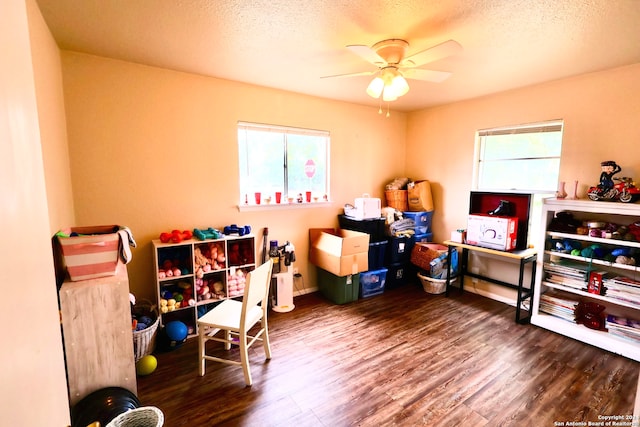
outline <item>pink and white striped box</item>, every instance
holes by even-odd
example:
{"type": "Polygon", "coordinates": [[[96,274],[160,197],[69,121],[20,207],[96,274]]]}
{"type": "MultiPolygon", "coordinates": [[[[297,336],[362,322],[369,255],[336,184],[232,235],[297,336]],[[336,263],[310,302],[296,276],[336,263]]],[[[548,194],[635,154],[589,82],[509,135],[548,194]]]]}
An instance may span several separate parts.
{"type": "Polygon", "coordinates": [[[66,268],[72,281],[78,281],[115,275],[120,258],[119,253],[120,236],[118,233],[119,227],[112,225],[104,226],[74,227],[64,230],[69,234],[73,233],[78,235],[67,237],[57,236],[60,244],[66,268]]]}

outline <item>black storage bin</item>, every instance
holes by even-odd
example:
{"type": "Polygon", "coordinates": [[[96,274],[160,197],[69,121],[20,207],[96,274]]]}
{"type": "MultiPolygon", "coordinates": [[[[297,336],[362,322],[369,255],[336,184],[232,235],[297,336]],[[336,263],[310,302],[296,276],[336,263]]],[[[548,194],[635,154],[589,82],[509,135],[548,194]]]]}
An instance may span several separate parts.
{"type": "Polygon", "coordinates": [[[386,262],[387,265],[399,263],[409,262],[410,260],[411,251],[413,247],[414,241],[412,237],[406,237],[392,237],[388,239],[386,262]]]}
{"type": "Polygon", "coordinates": [[[368,270],[377,270],[383,268],[385,264],[385,255],[388,241],[384,241],[369,243],[368,260],[368,270]]]}
{"type": "Polygon", "coordinates": [[[340,228],[348,230],[357,231],[369,234],[370,236],[370,242],[378,242],[387,240],[385,220],[384,218],[368,219],[358,220],[347,216],[343,214],[338,216],[340,228]]]}
{"type": "Polygon", "coordinates": [[[394,288],[408,283],[417,281],[417,269],[410,263],[406,263],[398,263],[392,264],[387,266],[386,282],[385,286],[388,288],[394,288]]]}

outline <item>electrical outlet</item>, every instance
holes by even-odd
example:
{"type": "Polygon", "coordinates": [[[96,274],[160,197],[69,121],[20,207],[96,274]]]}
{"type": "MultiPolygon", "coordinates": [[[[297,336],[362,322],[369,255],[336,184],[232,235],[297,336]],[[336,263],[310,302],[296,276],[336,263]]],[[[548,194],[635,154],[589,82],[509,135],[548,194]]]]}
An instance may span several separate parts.
{"type": "Polygon", "coordinates": [[[299,274],[298,268],[294,267],[292,270],[293,275],[295,275],[299,274]]]}

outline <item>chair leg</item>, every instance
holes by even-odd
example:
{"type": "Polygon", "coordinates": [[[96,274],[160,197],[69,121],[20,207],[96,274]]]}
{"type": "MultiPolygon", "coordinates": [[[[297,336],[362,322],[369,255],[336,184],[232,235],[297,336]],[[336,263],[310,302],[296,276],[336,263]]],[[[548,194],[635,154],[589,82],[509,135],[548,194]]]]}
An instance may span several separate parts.
{"type": "Polygon", "coordinates": [[[249,363],[248,351],[247,338],[245,334],[240,334],[240,344],[239,342],[241,365],[243,370],[246,386],[252,386],[252,381],[249,363]]]}
{"type": "Polygon", "coordinates": [[[199,329],[198,339],[199,341],[199,375],[204,377],[205,371],[205,367],[206,361],[204,357],[205,355],[205,339],[204,326],[200,326],[199,329]]]}
{"type": "Polygon", "coordinates": [[[263,327],[263,332],[262,336],[264,352],[265,352],[265,356],[266,360],[271,359],[271,353],[269,337],[268,328],[266,322],[262,325],[263,327]]]}
{"type": "Polygon", "coordinates": [[[224,330],[224,338],[226,341],[224,345],[225,346],[225,350],[230,350],[231,348],[231,332],[228,330],[224,330]]]}

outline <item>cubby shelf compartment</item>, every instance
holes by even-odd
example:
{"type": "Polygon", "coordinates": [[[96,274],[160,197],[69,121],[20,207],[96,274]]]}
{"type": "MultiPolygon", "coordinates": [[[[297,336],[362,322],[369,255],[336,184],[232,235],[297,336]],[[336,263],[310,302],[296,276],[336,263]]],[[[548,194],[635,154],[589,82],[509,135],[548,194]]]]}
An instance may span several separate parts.
{"type": "Polygon", "coordinates": [[[640,242],[608,239],[548,230],[549,225],[558,212],[567,212],[572,214],[574,218],[580,221],[595,220],[627,225],[640,220],[640,205],[608,202],[598,202],[587,200],[564,200],[552,198],[544,201],[542,208],[542,221],[537,264],[537,270],[531,320],[532,324],[640,362],[640,341],[620,337],[605,331],[594,330],[547,313],[540,309],[541,295],[548,291],[558,291],[577,301],[593,301],[605,306],[608,314],[640,320],[640,305],[632,302],[592,293],[546,280],[545,262],[552,260],[569,261],[587,266],[592,265],[598,269],[616,275],[630,277],[637,280],[640,278],[640,267],[548,250],[546,246],[549,239],[569,239],[581,242],[586,246],[596,243],[608,247],[627,247],[634,250],[640,249],[640,242]]]}
{"type": "Polygon", "coordinates": [[[238,286],[231,286],[233,293],[229,294],[230,277],[236,275],[240,270],[244,276],[255,268],[256,251],[255,246],[255,236],[250,234],[242,236],[229,235],[216,239],[200,240],[192,239],[177,243],[163,243],[159,240],[152,240],[158,307],[165,291],[178,292],[187,297],[179,308],[161,314],[161,325],[173,320],[181,320],[187,325],[190,337],[197,334],[196,320],[221,301],[230,298],[242,297],[243,293],[238,290],[238,286]],[[197,274],[197,264],[196,257],[202,254],[206,249],[214,246],[223,255],[210,270],[197,274]],[[199,279],[207,281],[207,285],[221,284],[221,289],[216,292],[211,291],[211,297],[198,299],[196,284],[199,279]],[[180,276],[160,277],[159,272],[166,260],[179,264],[173,268],[180,268],[180,276]],[[194,300],[189,304],[189,298],[194,300]]]}

